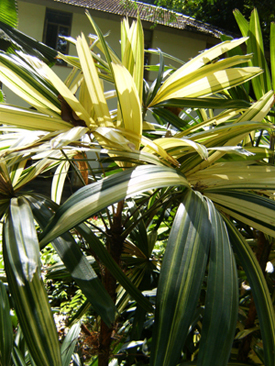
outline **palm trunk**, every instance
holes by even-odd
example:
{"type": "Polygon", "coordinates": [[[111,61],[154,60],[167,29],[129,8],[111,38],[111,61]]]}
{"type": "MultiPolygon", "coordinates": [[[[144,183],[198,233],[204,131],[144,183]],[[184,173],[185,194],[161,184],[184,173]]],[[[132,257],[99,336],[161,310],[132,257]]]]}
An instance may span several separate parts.
{"type": "MultiPolygon", "coordinates": [[[[118,203],[117,211],[113,217],[113,222],[110,229],[108,233],[109,235],[106,245],[107,249],[117,264],[119,264],[122,251],[123,247],[124,239],[122,236],[123,227],[122,226],[122,213],[124,204],[124,200],[118,203]]],[[[99,348],[98,362],[98,366],[108,366],[110,358],[111,351],[111,347],[112,335],[114,329],[114,325],[109,328],[102,320],[101,325],[99,340],[100,345],[99,348]]],[[[107,268],[103,268],[102,275],[104,285],[107,291],[115,303],[116,301],[116,280],[110,273],[107,268]]]]}

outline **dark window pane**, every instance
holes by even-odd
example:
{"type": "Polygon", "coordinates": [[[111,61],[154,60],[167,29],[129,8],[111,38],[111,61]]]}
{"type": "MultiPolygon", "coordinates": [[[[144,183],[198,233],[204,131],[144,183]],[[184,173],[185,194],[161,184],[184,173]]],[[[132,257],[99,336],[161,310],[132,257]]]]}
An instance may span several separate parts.
{"type": "MultiPolygon", "coordinates": [[[[70,29],[72,17],[70,13],[61,12],[54,10],[46,9],[46,13],[45,22],[43,42],[49,46],[64,54],[68,53],[68,45],[67,41],[59,38],[59,36],[70,36],[70,29]]],[[[61,65],[65,65],[64,61],[58,60],[57,64],[61,65]]]]}
{"type": "Polygon", "coordinates": [[[62,12],[49,9],[47,9],[46,12],[46,17],[50,23],[56,23],[69,26],[71,25],[71,14],[69,13],[62,12]]]}
{"type": "MultiPolygon", "coordinates": [[[[145,50],[150,49],[152,46],[152,31],[148,29],[144,29],[144,46],[145,50]]],[[[150,54],[146,52],[145,51],[144,58],[144,65],[149,65],[150,63],[150,54]]],[[[148,82],[149,78],[149,74],[147,70],[145,69],[144,73],[144,77],[148,82]]]]}
{"type": "Polygon", "coordinates": [[[55,49],[56,49],[57,38],[58,26],[55,24],[48,23],[47,28],[45,43],[49,46],[55,49]]]}

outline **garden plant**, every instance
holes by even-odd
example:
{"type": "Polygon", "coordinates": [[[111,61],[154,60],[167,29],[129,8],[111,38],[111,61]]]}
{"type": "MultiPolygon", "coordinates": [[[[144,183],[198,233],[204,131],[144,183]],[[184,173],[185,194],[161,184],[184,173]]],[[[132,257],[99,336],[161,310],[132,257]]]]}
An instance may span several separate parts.
{"type": "MultiPolygon", "coordinates": [[[[13,106],[3,101],[0,105],[1,134],[0,187],[0,209],[2,221],[2,249],[4,268],[2,272],[0,319],[0,365],[68,366],[71,362],[75,365],[143,365],[160,366],[189,365],[244,365],[249,364],[273,366],[275,362],[274,276],[265,272],[266,264],[273,261],[275,232],[274,215],[275,170],[274,163],[274,101],[275,65],[274,42],[271,46],[270,58],[271,76],[265,59],[257,13],[254,10],[249,23],[236,11],[236,16],[244,37],[237,39],[227,39],[185,63],[158,50],[147,50],[158,55],[160,64],[145,66],[157,78],[150,84],[144,80],[144,45],[142,25],[139,19],[131,24],[125,18],[121,24],[121,56],[115,53],[91,16],[87,13],[94,34],[67,40],[75,44],[76,56],[57,55],[74,68],[64,83],[44,61],[21,50],[8,50],[0,52],[0,81],[29,104],[31,108],[13,106]],[[81,292],[83,301],[71,319],[69,332],[60,345],[48,288],[41,262],[47,250],[58,255],[62,276],[49,262],[46,272],[61,282],[64,278],[81,292]],[[29,189],[28,184],[42,174],[52,176],[51,198],[29,189]],[[71,171],[83,185],[66,200],[62,201],[62,192],[71,171]],[[86,329],[89,357],[85,356],[78,338],[81,330],[86,329]],[[243,54],[241,49],[247,43],[248,54],[243,54]],[[170,59],[179,64],[177,68],[170,65],[170,59]]],[[[274,39],[275,27],[272,23],[270,40],[274,39]]]]}

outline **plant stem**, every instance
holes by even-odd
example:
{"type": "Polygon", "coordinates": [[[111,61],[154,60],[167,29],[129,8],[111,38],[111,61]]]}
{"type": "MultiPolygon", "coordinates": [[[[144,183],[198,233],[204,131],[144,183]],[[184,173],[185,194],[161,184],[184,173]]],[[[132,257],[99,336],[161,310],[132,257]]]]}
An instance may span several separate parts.
{"type": "MultiPolygon", "coordinates": [[[[113,216],[113,221],[109,230],[106,244],[106,248],[118,265],[120,263],[120,259],[123,247],[124,239],[122,235],[123,230],[122,221],[122,214],[124,205],[124,201],[120,201],[117,205],[117,209],[113,216]]],[[[98,366],[108,366],[109,362],[112,337],[112,334],[114,329],[114,325],[109,328],[101,319],[101,326],[99,340],[100,345],[99,347],[98,366]]],[[[116,280],[111,274],[107,268],[105,267],[102,272],[102,275],[104,286],[114,302],[116,302],[116,280]]]]}

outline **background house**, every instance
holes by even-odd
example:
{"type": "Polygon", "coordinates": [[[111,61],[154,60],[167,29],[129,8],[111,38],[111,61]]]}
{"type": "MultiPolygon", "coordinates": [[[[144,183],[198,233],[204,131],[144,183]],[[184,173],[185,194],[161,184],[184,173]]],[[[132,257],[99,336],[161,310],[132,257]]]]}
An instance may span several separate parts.
{"type": "MultiPolygon", "coordinates": [[[[37,40],[41,41],[63,53],[74,55],[76,51],[74,45],[68,44],[58,37],[60,35],[76,37],[82,32],[86,35],[93,32],[92,26],[85,14],[85,9],[87,9],[105,34],[109,33],[108,42],[116,52],[120,54],[120,24],[123,17],[127,16],[132,19],[136,18],[139,12],[144,28],[145,48],[159,48],[163,51],[185,61],[195,56],[198,52],[210,47],[219,42],[219,37],[222,32],[208,25],[178,13],[171,23],[171,13],[151,5],[140,3],[133,7],[133,1],[127,0],[113,0],[18,0],[19,30],[37,40]]],[[[42,193],[50,195],[50,187],[51,181],[40,176],[27,187],[34,188],[42,193]]],[[[3,85],[3,90],[6,96],[7,103],[27,107],[26,103],[3,85]]],[[[54,71],[64,80],[71,70],[71,67],[57,60],[54,71]]],[[[70,195],[74,187],[79,183],[75,180],[76,176],[72,173],[70,184],[66,184],[63,199],[70,195]]],[[[158,57],[146,53],[145,63],[158,63],[158,57]]],[[[97,166],[96,157],[90,154],[90,163],[93,167],[97,166]]],[[[146,76],[151,79],[155,76],[150,74],[146,76]]],[[[168,62],[172,62],[169,58],[168,62]]]]}
{"type": "MultiPolygon", "coordinates": [[[[87,8],[90,13],[105,34],[109,32],[108,41],[119,55],[120,49],[119,41],[120,37],[120,22],[123,17],[137,18],[137,8],[143,23],[146,48],[159,48],[163,51],[185,61],[193,57],[200,51],[210,47],[219,42],[219,37],[222,31],[211,26],[178,13],[171,23],[171,13],[151,5],[142,3],[134,3],[130,0],[18,0],[19,30],[34,38],[47,44],[65,53],[75,54],[74,45],[68,45],[58,38],[58,34],[76,37],[82,32],[86,35],[94,31],[84,13],[87,8]],[[153,23],[157,25],[152,28],[153,23]]],[[[60,63],[53,69],[63,80],[69,74],[70,67],[60,63]]],[[[4,87],[3,90],[9,103],[20,105],[24,103],[4,87]]],[[[157,57],[146,55],[146,63],[158,63],[157,57]]]]}

